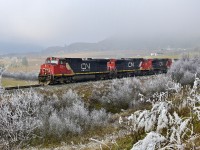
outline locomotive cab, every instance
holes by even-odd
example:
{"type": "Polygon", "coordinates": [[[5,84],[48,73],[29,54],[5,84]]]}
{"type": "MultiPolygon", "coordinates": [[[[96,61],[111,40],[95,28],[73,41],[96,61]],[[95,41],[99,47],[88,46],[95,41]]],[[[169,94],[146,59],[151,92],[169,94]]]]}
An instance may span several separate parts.
{"type": "Polygon", "coordinates": [[[45,64],[50,64],[54,65],[58,64],[58,60],[60,59],[53,57],[48,57],[45,62],[45,64]]]}
{"type": "Polygon", "coordinates": [[[74,74],[68,63],[67,63],[65,59],[61,58],[52,57],[48,57],[45,62],[45,63],[41,65],[40,70],[39,77],[38,75],[39,81],[39,83],[49,84],[57,82],[69,82],[71,80],[71,76],[75,75],[74,74]]]}

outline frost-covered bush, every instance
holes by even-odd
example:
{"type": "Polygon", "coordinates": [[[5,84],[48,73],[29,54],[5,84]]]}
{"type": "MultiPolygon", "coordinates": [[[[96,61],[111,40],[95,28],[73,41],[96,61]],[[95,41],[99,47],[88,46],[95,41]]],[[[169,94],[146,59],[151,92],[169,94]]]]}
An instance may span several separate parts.
{"type": "Polygon", "coordinates": [[[42,97],[32,90],[25,92],[21,91],[17,91],[13,94],[5,93],[1,95],[0,96],[2,100],[1,99],[0,106],[0,140],[4,143],[0,143],[3,147],[4,148],[10,148],[14,146],[15,147],[16,145],[21,146],[22,143],[26,142],[30,139],[34,137],[34,131],[41,126],[41,121],[39,115],[40,115],[39,110],[40,104],[43,99],[42,98],[42,97]]]}
{"type": "Polygon", "coordinates": [[[181,84],[173,81],[169,81],[167,84],[167,91],[173,92],[177,93],[181,91],[182,87],[181,84]]]}
{"type": "Polygon", "coordinates": [[[193,83],[193,88],[191,89],[190,94],[187,98],[187,100],[186,98],[187,103],[190,107],[191,113],[192,111],[195,115],[196,114],[197,117],[200,122],[200,94],[197,93],[199,92],[197,92],[200,86],[200,80],[199,78],[195,78],[194,85],[193,83]]]}
{"type": "Polygon", "coordinates": [[[166,141],[166,138],[160,134],[152,131],[153,132],[148,133],[146,137],[142,140],[139,141],[135,144],[134,145],[131,150],[149,150],[160,149],[161,147],[161,143],[162,143],[166,141]]]}
{"type": "Polygon", "coordinates": [[[115,112],[121,109],[125,109],[129,107],[130,106],[136,106],[138,103],[139,95],[138,95],[141,91],[141,85],[142,85],[139,79],[135,78],[125,78],[121,79],[115,79],[111,81],[108,85],[104,86],[103,86],[100,84],[97,85],[99,86],[94,86],[91,98],[93,101],[97,101],[105,108],[109,111],[114,112],[115,112]]]}
{"type": "Polygon", "coordinates": [[[68,133],[75,134],[87,131],[89,129],[106,125],[106,124],[108,120],[109,116],[104,109],[98,110],[94,110],[90,112],[84,107],[84,103],[80,101],[76,101],[78,102],[73,103],[72,107],[66,108],[59,111],[55,111],[50,115],[49,120],[49,134],[53,134],[58,136],[60,137],[63,135],[68,133]]]}
{"type": "Polygon", "coordinates": [[[138,111],[131,115],[132,116],[127,117],[128,123],[129,128],[135,133],[136,133],[142,130],[143,131],[148,133],[146,137],[142,140],[138,141],[135,145],[134,143],[132,150],[143,149],[150,149],[155,150],[153,149],[170,148],[184,148],[185,144],[184,145],[185,140],[184,139],[189,136],[193,134],[193,132],[189,127],[191,126],[190,121],[191,121],[191,117],[182,119],[175,111],[172,114],[172,110],[173,106],[171,103],[167,102],[159,102],[155,104],[154,104],[152,109],[150,110],[138,111]]]}
{"type": "Polygon", "coordinates": [[[17,79],[26,80],[37,80],[38,78],[38,73],[36,72],[24,73],[26,72],[17,72],[13,73],[9,72],[4,72],[2,76],[5,77],[13,78],[17,79]]]}
{"type": "Polygon", "coordinates": [[[89,111],[87,107],[85,105],[83,101],[77,94],[71,90],[70,89],[67,93],[63,94],[62,98],[63,99],[54,101],[51,105],[53,111],[52,111],[47,114],[51,114],[49,116],[48,123],[49,121],[49,127],[48,134],[56,134],[54,135],[62,136],[63,134],[70,133],[74,134],[83,132],[91,128],[106,125],[107,122],[109,118],[109,116],[104,109],[97,110],[93,110],[89,111]]]}
{"type": "Polygon", "coordinates": [[[7,71],[7,68],[15,66],[17,66],[21,63],[21,59],[16,57],[13,57],[9,58],[5,57],[4,59],[3,57],[3,62],[4,60],[7,64],[6,65],[4,64],[1,65],[0,63],[0,74],[2,77],[6,77],[18,79],[27,80],[37,80],[38,76],[38,72],[31,72],[27,73],[23,72],[11,72],[7,71]]]}
{"type": "Polygon", "coordinates": [[[172,66],[168,72],[171,75],[172,79],[184,85],[188,84],[192,84],[194,82],[195,78],[195,74],[198,76],[196,77],[200,77],[200,56],[195,57],[193,58],[189,58],[185,56],[178,60],[179,61],[174,62],[172,66]]]}
{"type": "Polygon", "coordinates": [[[147,97],[149,97],[153,95],[153,94],[157,92],[158,93],[167,91],[169,87],[169,83],[171,87],[172,85],[173,87],[173,82],[170,77],[171,76],[161,75],[156,75],[154,78],[147,80],[144,82],[142,88],[141,86],[143,94],[147,97]]]}
{"type": "Polygon", "coordinates": [[[9,92],[5,92],[0,95],[0,148],[8,148],[19,147],[32,140],[36,137],[45,139],[46,138],[62,139],[62,137],[69,135],[81,134],[87,132],[87,130],[96,128],[97,127],[102,127],[107,124],[110,115],[103,109],[97,110],[89,110],[77,93],[70,90],[65,93],[65,94],[57,96],[55,93],[51,96],[45,96],[34,90],[30,89],[25,91],[21,90],[17,90],[11,93],[9,92]]]}
{"type": "Polygon", "coordinates": [[[128,104],[134,100],[136,101],[138,98],[138,93],[142,92],[141,91],[140,86],[141,88],[141,84],[140,80],[139,80],[135,78],[126,78],[121,80],[115,79],[113,80],[110,86],[109,92],[107,96],[108,101],[113,104],[115,105],[119,105],[128,104]]]}
{"type": "MultiPolygon", "coordinates": [[[[185,117],[180,117],[180,109],[185,109],[174,104],[174,98],[170,96],[166,96],[165,101],[157,101],[156,103],[152,103],[152,109],[150,110],[137,111],[130,116],[123,120],[121,118],[119,119],[121,124],[125,124],[131,132],[135,135],[143,134],[147,133],[146,137],[142,140],[139,141],[133,145],[132,150],[143,149],[153,149],[151,150],[158,149],[185,149],[187,145],[192,143],[195,148],[194,140],[196,135],[193,129],[196,125],[192,123],[199,121],[200,107],[199,109],[200,101],[200,96],[198,92],[200,85],[200,79],[195,77],[195,81],[192,89],[188,89],[186,97],[181,97],[179,106],[183,106],[190,110],[189,116],[185,117]],[[186,106],[185,104],[186,101],[186,106]]],[[[181,95],[183,90],[180,90],[180,85],[173,84],[175,85],[172,89],[176,89],[175,95],[181,95]]],[[[159,95],[156,96],[159,97],[159,95]]]]}
{"type": "Polygon", "coordinates": [[[6,66],[2,65],[0,67],[0,94],[3,93],[2,80],[2,75],[5,71],[7,68],[6,66]]]}
{"type": "Polygon", "coordinates": [[[41,114],[42,122],[43,126],[41,127],[42,135],[47,136],[54,136],[60,138],[65,135],[68,134],[78,134],[86,132],[87,130],[92,129],[96,127],[100,127],[106,125],[108,121],[110,115],[103,109],[97,110],[89,110],[87,106],[85,106],[84,102],[77,93],[70,89],[65,93],[63,94],[58,96],[54,93],[51,97],[46,97],[47,100],[45,100],[44,105],[41,106],[41,114]]]}
{"type": "Polygon", "coordinates": [[[0,65],[0,72],[1,76],[2,74],[5,70],[5,69],[4,65],[0,65]]]}
{"type": "Polygon", "coordinates": [[[128,124],[131,125],[131,124],[133,125],[132,128],[133,131],[142,130],[144,129],[145,132],[148,132],[153,130],[157,127],[154,125],[158,125],[156,130],[159,131],[160,131],[163,129],[168,127],[169,126],[168,122],[168,118],[172,118],[171,114],[169,112],[172,108],[171,104],[166,102],[160,102],[155,104],[151,110],[137,111],[129,117],[127,118],[128,120],[128,124]]]}
{"type": "Polygon", "coordinates": [[[135,107],[139,104],[143,103],[144,102],[149,102],[149,98],[150,99],[155,97],[158,95],[161,97],[153,100],[156,100],[163,101],[167,91],[178,91],[182,88],[181,87],[178,83],[173,82],[170,76],[166,75],[157,75],[153,77],[128,78],[118,79],[116,79],[112,80],[108,85],[104,85],[99,83],[98,84],[93,86],[93,90],[91,98],[93,101],[97,101],[103,105],[108,111],[112,111],[115,107],[116,109],[114,110],[126,109],[131,107],[135,107]]]}

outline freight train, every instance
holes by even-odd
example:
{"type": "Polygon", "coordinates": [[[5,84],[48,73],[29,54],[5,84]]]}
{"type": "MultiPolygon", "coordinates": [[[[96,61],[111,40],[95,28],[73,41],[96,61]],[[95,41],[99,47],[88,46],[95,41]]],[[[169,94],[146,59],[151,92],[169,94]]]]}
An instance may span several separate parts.
{"type": "Polygon", "coordinates": [[[172,64],[172,59],[155,59],[133,58],[110,59],[103,59],[81,58],[66,58],[48,57],[45,62],[45,63],[41,65],[40,70],[38,77],[39,83],[46,84],[66,83],[79,81],[82,80],[98,80],[118,78],[138,76],[139,75],[148,75],[155,74],[166,73],[172,64]]]}

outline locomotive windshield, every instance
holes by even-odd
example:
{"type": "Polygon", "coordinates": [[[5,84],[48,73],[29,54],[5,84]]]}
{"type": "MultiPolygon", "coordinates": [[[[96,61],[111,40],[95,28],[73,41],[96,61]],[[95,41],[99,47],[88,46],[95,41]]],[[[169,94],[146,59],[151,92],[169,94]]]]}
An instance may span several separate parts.
{"type": "Polygon", "coordinates": [[[59,64],[64,65],[66,64],[66,61],[64,59],[60,59],[59,62],[59,64]]]}
{"type": "Polygon", "coordinates": [[[48,64],[58,64],[58,60],[55,58],[47,58],[45,63],[48,64]]]}

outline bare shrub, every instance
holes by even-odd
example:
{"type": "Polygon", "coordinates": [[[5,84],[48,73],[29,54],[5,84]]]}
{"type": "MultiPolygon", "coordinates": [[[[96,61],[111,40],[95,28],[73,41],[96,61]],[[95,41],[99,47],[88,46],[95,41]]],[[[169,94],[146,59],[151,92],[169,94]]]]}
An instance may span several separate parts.
{"type": "Polygon", "coordinates": [[[142,88],[142,92],[146,97],[150,97],[151,96],[155,93],[157,92],[158,93],[167,91],[169,83],[171,82],[171,83],[173,82],[170,77],[171,76],[161,75],[156,75],[155,78],[151,79],[148,80],[144,82],[143,86],[140,88],[142,88]]]}
{"type": "Polygon", "coordinates": [[[39,118],[39,106],[41,101],[43,100],[41,96],[34,92],[34,91],[31,90],[27,92],[20,91],[16,91],[16,93],[12,94],[5,94],[7,93],[1,95],[2,100],[0,106],[0,134],[1,136],[0,141],[4,141],[0,145],[1,145],[5,148],[19,147],[26,142],[34,137],[34,133],[35,129],[41,126],[41,122],[39,118]]]}
{"type": "Polygon", "coordinates": [[[105,109],[101,109],[99,110],[93,110],[90,114],[90,116],[91,118],[89,123],[92,128],[99,126],[105,126],[108,122],[109,117],[110,119],[110,114],[106,113],[105,109]]]}
{"type": "Polygon", "coordinates": [[[25,145],[36,137],[45,139],[50,137],[54,139],[60,139],[67,135],[72,135],[84,133],[88,130],[97,127],[102,127],[107,124],[109,118],[109,114],[103,109],[99,110],[89,110],[81,99],[77,94],[77,93],[70,90],[63,95],[61,100],[55,93],[51,98],[47,96],[45,97],[40,94],[39,93],[31,89],[26,91],[18,90],[12,93],[6,92],[0,95],[0,99],[2,99],[0,106],[0,144],[1,148],[6,148],[11,149],[15,147],[18,148],[25,145]]]}
{"type": "Polygon", "coordinates": [[[52,107],[56,108],[51,114],[48,121],[49,122],[50,130],[48,131],[52,132],[49,134],[55,134],[58,136],[62,136],[63,134],[70,133],[75,134],[87,131],[88,129],[93,128],[99,126],[106,125],[107,122],[109,118],[109,116],[104,109],[99,110],[95,110],[89,111],[82,100],[78,96],[74,91],[73,93],[70,89],[67,93],[63,94],[63,99],[61,100],[56,101],[56,105],[55,104],[55,102],[52,107]],[[54,106],[61,106],[59,103],[61,103],[62,107],[58,109],[57,108],[59,107],[54,107],[54,106]]]}
{"type": "Polygon", "coordinates": [[[5,77],[17,79],[26,80],[37,80],[38,78],[38,73],[36,72],[24,73],[26,72],[17,72],[13,73],[9,72],[4,72],[2,76],[5,77]]]}
{"type": "Polygon", "coordinates": [[[195,79],[195,75],[196,73],[197,77],[200,77],[200,57],[198,56],[193,58],[189,58],[189,57],[184,56],[176,62],[174,62],[172,66],[168,72],[171,75],[172,79],[184,85],[189,84],[193,84],[193,83],[195,79]]]}
{"type": "Polygon", "coordinates": [[[4,89],[2,87],[2,74],[6,71],[7,67],[3,65],[1,65],[0,68],[0,94],[3,93],[4,89]]]}
{"type": "Polygon", "coordinates": [[[177,113],[172,111],[173,106],[171,103],[167,102],[159,102],[155,104],[154,104],[152,109],[150,110],[138,111],[133,114],[127,118],[129,128],[136,133],[143,131],[143,133],[148,132],[149,132],[146,137],[142,140],[138,141],[136,144],[134,144],[132,149],[157,149],[155,148],[161,149],[161,148],[165,149],[170,148],[179,148],[184,149],[185,143],[184,145],[185,140],[189,135],[189,137],[193,134],[193,130],[190,129],[191,125],[190,120],[191,122],[191,117],[185,118],[181,118],[177,113]]]}
{"type": "Polygon", "coordinates": [[[23,72],[16,72],[12,73],[7,71],[7,67],[8,68],[11,66],[15,66],[19,65],[19,61],[20,63],[21,61],[22,60],[15,57],[10,57],[12,58],[4,58],[5,63],[6,62],[9,62],[9,64],[5,65],[1,65],[0,68],[0,74],[2,77],[6,77],[18,79],[27,80],[37,80],[38,76],[38,73],[36,72],[31,72],[27,73],[23,72]]]}
{"type": "Polygon", "coordinates": [[[139,90],[138,87],[137,83],[141,84],[140,83],[137,79],[126,78],[128,79],[117,80],[119,79],[117,79],[113,80],[110,87],[110,91],[108,95],[108,98],[109,96],[111,102],[114,103],[120,103],[122,100],[125,104],[126,103],[131,101],[133,97],[131,97],[136,95],[132,94],[133,93],[137,90],[139,90]]]}
{"type": "MultiPolygon", "coordinates": [[[[189,108],[191,113],[186,117],[182,117],[175,111],[179,111],[179,107],[173,104],[174,99],[170,97],[163,102],[152,103],[153,105],[151,110],[138,111],[133,114],[127,118],[127,122],[122,121],[121,124],[124,123],[129,126],[129,127],[133,133],[137,134],[141,133],[141,130],[143,131],[142,133],[147,133],[147,135],[144,139],[139,141],[133,145],[132,149],[175,149],[189,149],[186,145],[192,143],[193,149],[195,146],[195,137],[199,135],[199,134],[195,132],[194,128],[195,126],[194,122],[199,122],[199,110],[200,98],[198,93],[199,83],[200,82],[199,78],[195,78],[195,80],[193,88],[187,91],[188,97],[184,98],[184,100],[180,100],[181,103],[187,102],[187,105],[184,106],[189,108]],[[197,117],[194,117],[194,112],[197,117]]],[[[181,91],[177,89],[177,94],[179,95],[181,91]]],[[[178,105],[184,105],[180,104],[178,105]]]]}
{"type": "Polygon", "coordinates": [[[138,95],[141,91],[141,85],[142,85],[139,79],[133,78],[125,78],[123,79],[115,79],[109,84],[106,92],[100,93],[102,92],[95,89],[94,90],[92,96],[93,99],[97,98],[95,99],[104,105],[102,106],[109,107],[109,105],[113,105],[110,107],[121,108],[126,108],[135,101],[134,102],[135,106],[139,97],[138,95]]]}
{"type": "Polygon", "coordinates": [[[161,101],[167,93],[165,92],[169,91],[173,91],[180,90],[180,87],[181,88],[179,84],[172,81],[171,77],[168,75],[157,75],[152,78],[152,77],[133,78],[115,79],[113,80],[107,85],[102,88],[102,85],[98,83],[94,88],[92,94],[91,98],[93,101],[97,101],[105,108],[109,111],[114,112],[118,111],[122,109],[126,109],[132,107],[137,107],[137,105],[142,103],[144,102],[148,102],[150,98],[154,97],[157,95],[164,95],[158,100],[161,101]]]}
{"type": "Polygon", "coordinates": [[[135,144],[134,145],[131,150],[150,150],[159,149],[161,148],[161,144],[165,142],[166,142],[166,138],[160,134],[152,131],[153,132],[149,132],[146,137],[142,140],[139,141],[135,144]]]}

